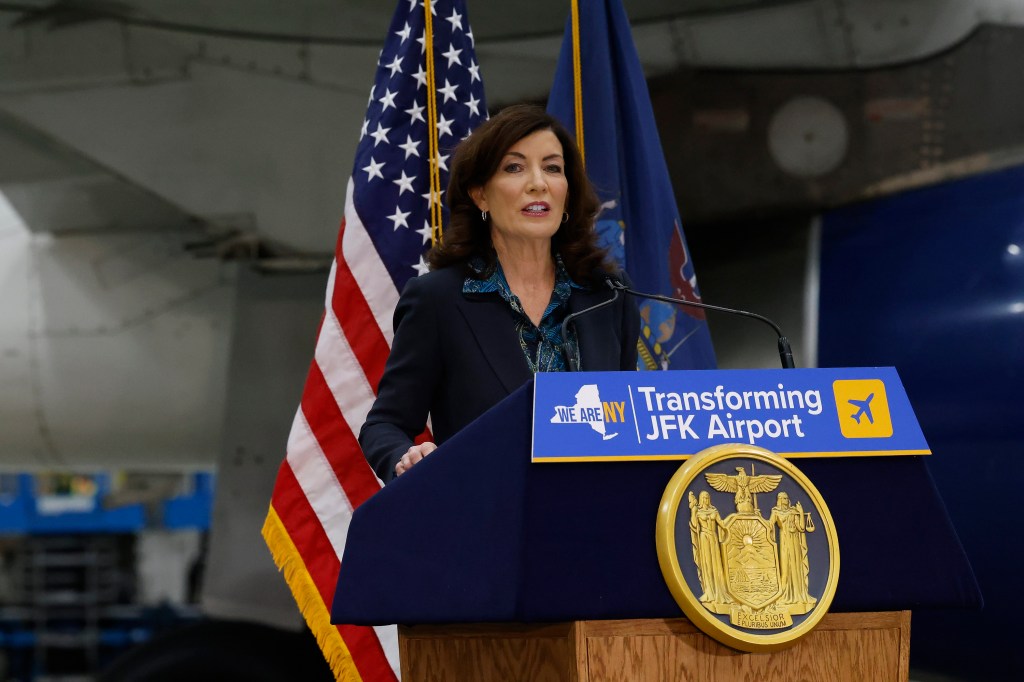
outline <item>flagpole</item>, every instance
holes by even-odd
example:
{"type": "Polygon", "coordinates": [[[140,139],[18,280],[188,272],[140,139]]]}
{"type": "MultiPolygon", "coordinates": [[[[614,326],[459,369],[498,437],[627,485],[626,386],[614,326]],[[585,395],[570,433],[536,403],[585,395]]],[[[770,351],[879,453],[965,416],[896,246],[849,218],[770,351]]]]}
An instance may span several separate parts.
{"type": "Polygon", "coordinates": [[[431,9],[432,0],[423,0],[424,14],[424,44],[426,68],[428,124],[428,143],[430,186],[429,206],[431,225],[431,243],[435,246],[442,241],[442,219],[440,199],[440,170],[438,166],[439,152],[439,142],[437,132],[436,84],[433,49],[433,29],[431,9]]]}
{"type": "Polygon", "coordinates": [[[583,117],[582,82],[582,77],[580,37],[579,5],[578,0],[571,0],[571,12],[574,82],[575,131],[577,144],[584,167],[585,163],[584,128],[583,117]]]}

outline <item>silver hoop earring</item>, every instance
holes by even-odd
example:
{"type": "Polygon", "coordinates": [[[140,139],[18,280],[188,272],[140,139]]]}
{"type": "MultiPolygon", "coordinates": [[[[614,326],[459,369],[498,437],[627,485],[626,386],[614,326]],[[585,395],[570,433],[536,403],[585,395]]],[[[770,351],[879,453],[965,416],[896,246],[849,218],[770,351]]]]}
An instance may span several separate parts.
{"type": "Polygon", "coordinates": [[[483,222],[487,222],[489,217],[488,212],[484,210],[481,210],[481,218],[483,222]]]}
{"type": "Polygon", "coordinates": [[[562,221],[560,221],[564,224],[568,222],[569,218],[569,214],[566,212],[564,212],[562,217],[562,221]]]}

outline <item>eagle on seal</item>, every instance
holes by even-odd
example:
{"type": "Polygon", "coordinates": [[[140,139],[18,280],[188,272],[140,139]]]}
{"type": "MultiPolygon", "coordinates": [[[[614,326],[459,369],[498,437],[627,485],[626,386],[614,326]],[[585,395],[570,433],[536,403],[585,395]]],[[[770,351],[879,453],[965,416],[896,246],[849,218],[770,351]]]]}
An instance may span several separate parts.
{"type": "Polygon", "coordinates": [[[752,494],[771,492],[775,490],[781,481],[782,475],[747,475],[743,467],[736,467],[737,475],[731,475],[723,473],[705,473],[705,478],[711,487],[720,492],[735,493],[735,501],[736,511],[742,514],[755,512],[752,494]]]}

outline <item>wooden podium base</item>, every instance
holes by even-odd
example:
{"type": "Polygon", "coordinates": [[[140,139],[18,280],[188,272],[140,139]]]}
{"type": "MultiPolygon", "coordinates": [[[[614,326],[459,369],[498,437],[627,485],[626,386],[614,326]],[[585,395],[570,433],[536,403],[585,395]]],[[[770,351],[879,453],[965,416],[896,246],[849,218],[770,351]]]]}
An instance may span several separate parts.
{"type": "Polygon", "coordinates": [[[671,681],[732,682],[736,680],[757,680],[761,682],[829,682],[844,681],[907,682],[909,671],[910,611],[895,612],[827,614],[812,632],[792,648],[768,654],[743,654],[718,643],[684,619],[592,621],[535,625],[523,624],[431,625],[401,626],[399,630],[402,682],[525,682],[640,682],[671,681]]]}

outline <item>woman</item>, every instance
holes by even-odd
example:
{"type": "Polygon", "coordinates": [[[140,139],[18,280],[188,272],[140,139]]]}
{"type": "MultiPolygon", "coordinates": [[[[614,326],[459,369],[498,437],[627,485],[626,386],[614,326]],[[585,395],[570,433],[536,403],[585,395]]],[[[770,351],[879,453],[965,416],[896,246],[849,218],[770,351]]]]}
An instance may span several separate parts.
{"type": "Polygon", "coordinates": [[[733,602],[728,590],[720,540],[729,532],[724,525],[716,507],[711,504],[709,491],[701,491],[697,499],[691,490],[688,497],[690,513],[689,525],[694,560],[698,569],[698,577],[703,591],[699,599],[702,603],[716,606],[733,602]]]}
{"type": "Polygon", "coordinates": [[[600,206],[583,170],[580,155],[566,129],[538,107],[519,105],[507,108],[482,125],[458,147],[453,158],[447,196],[452,218],[442,243],[428,253],[432,272],[407,282],[394,315],[394,341],[375,402],[360,433],[360,443],[368,460],[382,481],[402,474],[435,449],[434,441],[414,445],[412,440],[423,430],[429,413],[435,442],[443,442],[540,371],[564,371],[571,356],[586,370],[635,370],[639,317],[633,305],[620,301],[575,320],[566,345],[561,338],[560,325],[565,316],[612,297],[603,279],[614,270],[596,244],[593,223],[600,206]]]}
{"type": "Polygon", "coordinates": [[[800,502],[791,507],[788,493],[780,492],[777,497],[777,504],[772,510],[769,523],[779,528],[780,579],[782,594],[779,600],[780,604],[804,606],[805,611],[795,610],[790,613],[805,613],[817,600],[809,594],[809,565],[806,535],[808,531],[805,514],[800,502]]]}

